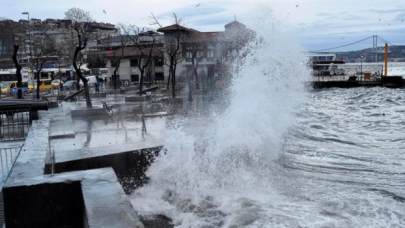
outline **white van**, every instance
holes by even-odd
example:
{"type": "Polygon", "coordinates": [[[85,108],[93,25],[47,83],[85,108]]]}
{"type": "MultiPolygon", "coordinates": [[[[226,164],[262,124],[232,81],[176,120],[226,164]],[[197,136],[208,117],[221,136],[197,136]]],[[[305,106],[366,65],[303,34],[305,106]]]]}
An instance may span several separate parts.
{"type": "MultiPolygon", "coordinates": [[[[97,84],[97,80],[96,76],[87,76],[86,78],[88,82],[89,87],[90,86],[94,86],[95,84],[96,82],[97,84]]],[[[81,80],[79,84],[81,88],[82,86],[83,88],[83,83],[81,80]]]]}

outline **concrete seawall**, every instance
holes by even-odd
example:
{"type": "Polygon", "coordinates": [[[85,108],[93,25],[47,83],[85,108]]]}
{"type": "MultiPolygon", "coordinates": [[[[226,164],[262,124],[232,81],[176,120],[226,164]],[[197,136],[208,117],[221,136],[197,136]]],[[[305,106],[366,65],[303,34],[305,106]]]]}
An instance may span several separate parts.
{"type": "MultiPolygon", "coordinates": [[[[97,169],[85,170],[85,166],[80,166],[82,171],[78,171],[53,174],[49,174],[49,167],[54,160],[49,148],[49,120],[41,120],[33,122],[25,143],[5,185],[3,191],[6,227],[133,227],[144,227],[133,209],[124,192],[113,169],[108,164],[100,165],[101,162],[95,163],[97,169]],[[109,168],[100,168],[102,166],[109,168]]],[[[69,166],[65,164],[57,167],[59,171],[69,166]]]]}

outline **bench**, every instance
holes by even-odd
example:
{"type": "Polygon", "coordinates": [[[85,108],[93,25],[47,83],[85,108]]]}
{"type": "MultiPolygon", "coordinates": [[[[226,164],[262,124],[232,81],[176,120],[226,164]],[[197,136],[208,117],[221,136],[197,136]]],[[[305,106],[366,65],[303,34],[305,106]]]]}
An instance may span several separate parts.
{"type": "Polygon", "coordinates": [[[82,89],[78,91],[65,97],[65,98],[62,100],[66,102],[67,101],[77,101],[76,95],[77,95],[85,90],[83,89],[82,89]]]}
{"type": "Polygon", "coordinates": [[[59,107],[58,106],[58,102],[56,101],[50,100],[46,97],[43,97],[42,100],[47,102],[48,103],[48,107],[51,108],[59,107]]]}
{"type": "Polygon", "coordinates": [[[113,108],[112,110],[113,106],[109,104],[108,105],[105,101],[101,101],[103,105],[104,108],[106,109],[107,113],[112,114],[113,112],[113,108]]]}
{"type": "MultiPolygon", "coordinates": [[[[160,87],[157,86],[153,86],[155,87],[145,88],[142,90],[142,94],[146,94],[148,92],[156,90],[160,87]]],[[[135,93],[138,94],[139,94],[139,90],[138,92],[135,93]]]]}

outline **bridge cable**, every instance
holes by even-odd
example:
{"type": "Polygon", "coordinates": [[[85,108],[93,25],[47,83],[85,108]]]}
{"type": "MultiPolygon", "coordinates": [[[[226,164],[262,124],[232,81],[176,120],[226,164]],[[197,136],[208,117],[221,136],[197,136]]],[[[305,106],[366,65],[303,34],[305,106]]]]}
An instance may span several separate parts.
{"type": "Polygon", "coordinates": [[[373,37],[371,36],[369,37],[368,37],[364,39],[351,43],[344,45],[336,47],[319,50],[311,51],[308,52],[321,52],[323,51],[335,49],[348,46],[364,41],[373,37]]]}
{"type": "Polygon", "coordinates": [[[381,41],[390,45],[391,46],[397,46],[390,43],[390,42],[379,36],[376,37],[381,41]]]}

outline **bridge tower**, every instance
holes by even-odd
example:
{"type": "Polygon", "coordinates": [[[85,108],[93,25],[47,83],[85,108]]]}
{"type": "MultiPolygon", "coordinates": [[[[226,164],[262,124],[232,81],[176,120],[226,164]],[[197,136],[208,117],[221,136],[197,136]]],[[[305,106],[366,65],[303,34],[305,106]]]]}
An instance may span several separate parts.
{"type": "Polygon", "coordinates": [[[377,41],[378,35],[373,35],[373,47],[374,57],[374,61],[377,62],[378,60],[377,56],[378,48],[377,41]]]}

